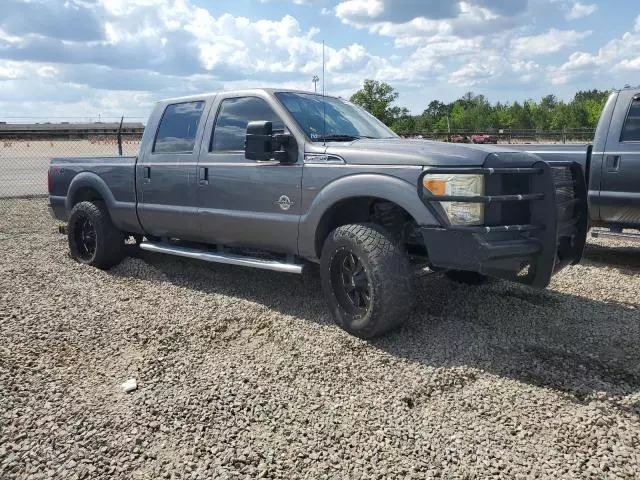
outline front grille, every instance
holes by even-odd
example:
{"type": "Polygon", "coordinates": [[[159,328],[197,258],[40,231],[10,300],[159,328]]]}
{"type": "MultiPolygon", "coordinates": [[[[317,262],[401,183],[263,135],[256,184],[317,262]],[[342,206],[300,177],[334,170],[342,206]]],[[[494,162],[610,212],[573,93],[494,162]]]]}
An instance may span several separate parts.
{"type": "Polygon", "coordinates": [[[580,247],[579,243],[583,242],[581,229],[582,227],[581,222],[583,213],[584,199],[579,197],[579,173],[574,165],[569,166],[552,166],[551,171],[554,184],[555,192],[557,215],[558,257],[558,263],[562,263],[564,260],[574,256],[575,249],[580,247]]]}
{"type": "MultiPolygon", "coordinates": [[[[455,234],[472,233],[481,244],[486,264],[481,265],[484,273],[542,288],[547,285],[553,273],[570,264],[577,263],[581,258],[586,238],[587,223],[586,186],[582,169],[579,164],[572,162],[556,162],[552,164],[542,161],[526,163],[527,157],[518,161],[495,154],[487,159],[483,167],[427,167],[418,179],[418,195],[440,223],[440,228],[424,227],[425,231],[442,231],[455,234]],[[481,174],[485,176],[485,194],[481,196],[432,196],[422,185],[425,175],[442,173],[459,174],[481,174]],[[450,225],[438,205],[443,201],[483,203],[485,207],[485,224],[476,226],[450,225]]],[[[472,257],[472,270],[478,268],[477,257],[472,257]]],[[[466,237],[454,237],[462,241],[473,241],[466,237]]],[[[468,252],[460,251],[459,256],[468,252]]]]}
{"type": "MultiPolygon", "coordinates": [[[[527,224],[530,220],[530,202],[512,202],[501,205],[499,224],[507,225],[516,224],[527,224]]],[[[501,176],[501,181],[499,182],[500,188],[505,194],[527,194],[531,193],[530,179],[529,176],[523,175],[506,174],[501,176]]]]}
{"type": "Polygon", "coordinates": [[[557,208],[558,208],[558,219],[559,223],[566,222],[575,217],[575,202],[572,201],[576,198],[575,184],[576,180],[573,175],[570,167],[552,167],[552,177],[554,182],[557,208]]]}

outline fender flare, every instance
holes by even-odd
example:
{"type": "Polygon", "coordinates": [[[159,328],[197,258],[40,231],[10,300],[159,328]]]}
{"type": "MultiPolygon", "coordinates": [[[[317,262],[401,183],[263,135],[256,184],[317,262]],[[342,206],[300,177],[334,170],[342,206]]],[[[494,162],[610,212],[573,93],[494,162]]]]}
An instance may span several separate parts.
{"type": "Polygon", "coordinates": [[[79,189],[84,188],[91,188],[97,191],[101,195],[105,202],[109,211],[111,211],[115,205],[116,201],[111,191],[104,180],[96,174],[92,172],[85,171],[78,174],[73,178],[69,186],[65,202],[65,207],[69,215],[74,204],[72,204],[74,196],[79,189]]]}
{"type": "Polygon", "coordinates": [[[406,210],[420,226],[430,226],[439,225],[438,221],[418,197],[416,185],[410,183],[397,177],[384,174],[361,173],[339,178],[322,188],[309,207],[306,214],[301,217],[299,239],[299,255],[309,258],[317,257],[315,242],[317,230],[324,214],[339,202],[356,197],[374,197],[394,203],[406,210]]]}
{"type": "Polygon", "coordinates": [[[73,198],[77,191],[82,188],[89,188],[93,189],[99,193],[103,199],[113,222],[119,229],[128,232],[142,234],[144,233],[137,218],[137,207],[135,202],[125,202],[116,200],[112,192],[106,182],[98,175],[92,172],[85,171],[76,175],[71,182],[67,194],[65,201],[65,208],[68,216],[71,213],[73,198]]]}

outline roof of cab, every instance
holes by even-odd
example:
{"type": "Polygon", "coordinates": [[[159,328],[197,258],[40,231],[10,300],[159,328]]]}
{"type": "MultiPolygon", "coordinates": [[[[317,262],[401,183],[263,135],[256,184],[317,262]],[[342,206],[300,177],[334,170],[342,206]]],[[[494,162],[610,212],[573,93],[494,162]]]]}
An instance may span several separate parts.
{"type": "MultiPolygon", "coordinates": [[[[266,88],[252,88],[254,89],[231,90],[216,92],[210,92],[180,97],[165,99],[159,101],[158,104],[163,104],[180,103],[192,101],[208,100],[222,93],[231,93],[241,95],[249,95],[254,94],[257,92],[265,92],[270,93],[283,92],[304,94],[321,96],[321,93],[292,89],[266,88]]],[[[331,95],[324,95],[328,97],[334,97],[331,95]]]]}

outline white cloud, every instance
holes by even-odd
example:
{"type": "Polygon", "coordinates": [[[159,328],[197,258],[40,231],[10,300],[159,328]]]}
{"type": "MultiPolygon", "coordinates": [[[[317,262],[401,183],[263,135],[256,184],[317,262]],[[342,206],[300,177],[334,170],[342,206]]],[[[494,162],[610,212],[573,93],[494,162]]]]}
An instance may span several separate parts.
{"type": "MultiPolygon", "coordinates": [[[[295,17],[287,15],[275,20],[251,19],[226,13],[216,17],[186,0],[99,0],[92,13],[102,38],[90,42],[63,40],[53,32],[51,37],[39,35],[15,35],[7,32],[0,17],[0,58],[5,58],[0,65],[0,100],[6,115],[10,104],[17,105],[30,95],[34,103],[43,102],[47,94],[59,98],[68,103],[80,102],[85,108],[90,101],[96,108],[106,108],[101,99],[114,97],[109,91],[131,98],[132,93],[139,92],[156,99],[192,93],[230,88],[243,85],[293,85],[297,88],[309,89],[311,76],[322,71],[322,45],[316,28],[303,29],[295,17]],[[44,77],[51,90],[41,89],[36,96],[33,91],[44,77]]],[[[384,81],[414,84],[433,78],[442,67],[432,55],[422,58],[383,57],[372,54],[360,42],[340,47],[326,45],[326,77],[328,91],[355,91],[366,77],[384,81]]],[[[109,109],[122,108],[111,101],[109,109]]]]}
{"type": "Polygon", "coordinates": [[[594,54],[586,52],[575,52],[570,55],[568,61],[558,67],[549,67],[549,77],[553,84],[564,84],[579,78],[591,78],[601,74],[609,69],[630,70],[635,70],[637,52],[640,51],[640,30],[638,26],[639,19],[635,21],[634,32],[626,32],[620,38],[611,40],[594,54]]]}
{"type": "Polygon", "coordinates": [[[342,0],[335,8],[336,16],[346,23],[360,26],[383,22],[404,23],[419,17],[434,19],[455,18],[459,12],[459,2],[447,0],[432,0],[428,2],[416,2],[412,0],[342,0]]]}
{"type": "Polygon", "coordinates": [[[548,54],[556,52],[566,47],[575,45],[581,40],[591,35],[592,31],[579,32],[572,30],[558,30],[552,27],[548,32],[539,35],[517,38],[511,42],[511,46],[517,56],[527,57],[548,54]]]}
{"type": "Polygon", "coordinates": [[[634,59],[625,59],[618,63],[615,68],[618,70],[640,71],[640,56],[634,59]]]}
{"type": "Polygon", "coordinates": [[[508,85],[512,86],[517,85],[529,84],[539,78],[540,65],[532,61],[516,60],[511,63],[505,62],[504,56],[495,51],[485,51],[475,56],[467,63],[450,75],[448,81],[454,84],[466,87],[470,87],[482,85],[489,85],[498,88],[502,85],[508,85]]]}
{"type": "Polygon", "coordinates": [[[598,5],[594,4],[584,4],[580,2],[576,2],[567,13],[564,17],[568,20],[573,20],[588,16],[594,13],[599,9],[598,5]]]}
{"type": "Polygon", "coordinates": [[[485,62],[481,63],[473,62],[465,65],[453,72],[450,76],[450,81],[455,84],[470,87],[482,83],[490,78],[497,76],[500,72],[494,62],[485,62]]]}
{"type": "MultiPolygon", "coordinates": [[[[400,46],[420,43],[424,37],[436,34],[472,37],[485,34],[491,35],[513,28],[526,19],[517,8],[512,15],[504,15],[483,5],[477,0],[473,3],[469,2],[441,2],[454,9],[445,16],[444,7],[436,10],[436,15],[428,11],[426,5],[435,5],[430,3],[420,4],[420,8],[402,9],[401,5],[391,4],[391,0],[348,0],[337,5],[335,14],[343,23],[360,28],[366,28],[372,33],[395,38],[395,43],[400,46]]],[[[401,0],[401,4],[409,4],[412,0],[401,0]]]]}
{"type": "MultiPolygon", "coordinates": [[[[296,5],[311,5],[319,3],[321,3],[325,0],[280,0],[282,1],[286,1],[292,3],[296,5]]],[[[260,0],[260,3],[266,3],[278,1],[279,0],[260,0]]]]}
{"type": "MultiPolygon", "coordinates": [[[[214,78],[227,79],[240,76],[267,75],[283,79],[287,75],[308,75],[321,69],[322,43],[315,39],[318,29],[303,30],[296,18],[288,14],[277,20],[254,20],[226,13],[217,17],[185,0],[175,2],[168,0],[103,0],[94,11],[96,19],[101,22],[104,36],[100,41],[86,42],[60,41],[50,37],[13,36],[4,32],[4,24],[0,18],[0,47],[5,58],[28,61],[42,61],[46,58],[61,64],[93,64],[122,69],[139,69],[173,75],[212,74],[214,78]]],[[[389,62],[368,53],[362,53],[363,59],[384,64],[389,62]]],[[[337,49],[327,46],[327,56],[338,54],[337,49]]],[[[361,62],[357,68],[366,66],[361,62]]]]}
{"type": "Polygon", "coordinates": [[[431,0],[427,1],[405,0],[341,0],[336,7],[336,16],[346,23],[358,26],[366,26],[381,23],[403,24],[419,18],[433,20],[455,20],[470,12],[481,14],[485,18],[511,17],[519,15],[527,9],[529,0],[431,0]]]}
{"type": "Polygon", "coordinates": [[[571,0],[260,0],[281,4],[259,5],[247,17],[235,14],[233,2],[224,3],[224,13],[213,14],[190,0],[1,0],[3,13],[0,17],[0,112],[49,110],[56,101],[69,105],[70,112],[99,111],[116,115],[136,109],[143,117],[154,100],[202,91],[262,86],[314,89],[310,78],[322,70],[322,38],[326,38],[326,90],[348,96],[367,78],[387,81],[402,92],[411,91],[421,98],[426,94],[448,99],[463,88],[473,87],[502,92],[508,88],[526,95],[534,88],[546,88],[550,81],[557,85],[609,72],[638,72],[640,44],[640,15],[630,31],[597,49],[584,42],[591,32],[565,29],[548,29],[547,25],[586,15],[595,5],[571,0]],[[548,66],[551,55],[571,46],[574,53],[559,65],[548,66]],[[335,36],[325,30],[339,20],[345,29],[335,36]],[[257,18],[253,12],[269,9],[269,19],[257,18]],[[274,16],[287,2],[290,15],[274,16]],[[290,4],[307,4],[311,8],[295,7],[290,4]],[[71,31],[80,22],[85,27],[71,31]],[[311,25],[322,25],[323,33],[311,25]],[[370,35],[382,37],[371,41],[370,35]]]}
{"type": "Polygon", "coordinates": [[[550,73],[551,83],[555,85],[567,83],[573,78],[578,76],[588,69],[595,70],[596,62],[596,57],[588,53],[580,52],[576,52],[571,54],[567,62],[558,67],[550,67],[550,73]]]}

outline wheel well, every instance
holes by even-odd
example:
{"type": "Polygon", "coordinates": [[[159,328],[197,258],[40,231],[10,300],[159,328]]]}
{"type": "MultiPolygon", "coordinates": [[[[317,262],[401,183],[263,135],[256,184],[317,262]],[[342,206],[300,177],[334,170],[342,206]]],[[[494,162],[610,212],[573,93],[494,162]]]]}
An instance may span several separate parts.
{"type": "Polygon", "coordinates": [[[83,201],[102,201],[104,200],[102,196],[98,191],[93,188],[89,187],[82,187],[77,190],[73,195],[71,203],[71,207],[83,201]]]}
{"type": "Polygon", "coordinates": [[[353,197],[342,200],[334,204],[323,215],[316,230],[315,241],[316,257],[320,257],[324,242],[331,231],[341,226],[356,223],[374,223],[382,226],[395,238],[400,242],[406,242],[413,234],[413,227],[417,225],[415,219],[404,209],[393,202],[377,197],[370,197],[353,197]],[[411,225],[410,232],[406,230],[407,225],[411,225]]]}

